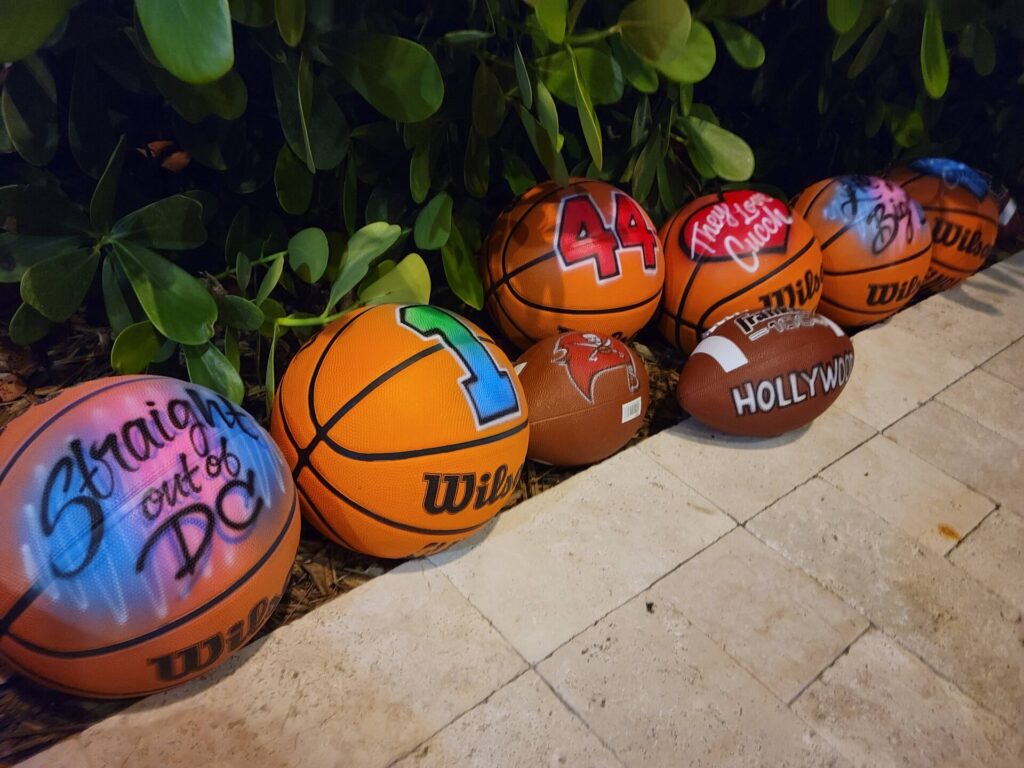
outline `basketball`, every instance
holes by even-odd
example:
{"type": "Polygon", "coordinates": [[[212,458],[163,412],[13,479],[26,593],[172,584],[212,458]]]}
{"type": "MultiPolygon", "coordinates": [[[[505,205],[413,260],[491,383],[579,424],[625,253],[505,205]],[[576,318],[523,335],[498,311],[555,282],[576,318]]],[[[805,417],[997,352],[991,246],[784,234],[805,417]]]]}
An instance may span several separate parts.
{"type": "Polygon", "coordinates": [[[529,441],[528,412],[522,389],[505,354],[471,322],[434,306],[390,304],[353,312],[332,323],[295,355],[277,388],[270,427],[290,466],[306,518],[328,538],[350,549],[392,559],[436,553],[473,534],[501,509],[517,485],[529,441]]]}
{"type": "Polygon", "coordinates": [[[576,178],[564,187],[548,181],[525,192],[500,214],[484,246],[482,270],[487,309],[504,335],[521,349],[563,331],[576,330],[629,339],[649,321],[658,307],[664,276],[662,251],[655,227],[644,210],[628,195],[605,182],[576,178]]]}
{"type": "Polygon", "coordinates": [[[277,605],[297,551],[301,523],[293,483],[278,448],[247,412],[212,391],[193,384],[155,376],[128,376],[102,379],[68,389],[54,399],[31,407],[0,434],[0,488],[4,499],[0,545],[0,655],[24,675],[68,693],[92,697],[139,696],[166,689],[216,667],[255,635],[277,605]]]}
{"type": "Polygon", "coordinates": [[[793,206],[810,224],[821,247],[823,262],[822,289],[818,312],[844,326],[864,326],[883,320],[903,308],[920,289],[931,262],[931,234],[921,206],[896,184],[873,176],[845,175],[817,182],[806,189],[793,201],[793,206]]]}
{"type": "Polygon", "coordinates": [[[660,235],[665,248],[666,278],[658,325],[663,336],[673,345],[689,353],[712,325],[735,313],[765,308],[795,308],[813,311],[820,297],[822,256],[809,224],[782,201],[756,190],[728,190],[696,199],[682,208],[664,224],[660,235]]]}
{"type": "Polygon", "coordinates": [[[970,276],[983,266],[995,245],[998,234],[998,206],[990,191],[989,183],[981,174],[963,163],[943,158],[923,158],[893,172],[887,177],[902,187],[922,206],[931,229],[933,245],[931,265],[923,284],[924,290],[933,293],[944,291],[970,276]]]}

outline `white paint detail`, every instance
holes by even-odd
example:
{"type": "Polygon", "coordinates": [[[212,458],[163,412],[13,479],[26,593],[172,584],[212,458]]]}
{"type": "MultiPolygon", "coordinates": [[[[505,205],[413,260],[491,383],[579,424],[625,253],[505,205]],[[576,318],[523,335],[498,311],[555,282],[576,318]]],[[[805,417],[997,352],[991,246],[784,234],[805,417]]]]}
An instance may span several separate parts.
{"type": "Polygon", "coordinates": [[[520,374],[523,369],[527,366],[527,362],[523,362],[515,365],[514,370],[517,376],[520,374]]]}
{"type": "Polygon", "coordinates": [[[623,404],[622,409],[621,423],[626,423],[641,416],[642,410],[642,397],[638,397],[623,404]]]}
{"type": "Polygon", "coordinates": [[[834,334],[838,337],[844,337],[846,334],[835,322],[828,318],[822,315],[817,316],[822,320],[833,330],[834,334]]]}
{"type": "Polygon", "coordinates": [[[721,367],[725,373],[729,373],[747,364],[749,360],[734,342],[722,336],[710,336],[701,341],[693,351],[692,355],[703,354],[711,356],[721,367]]]}

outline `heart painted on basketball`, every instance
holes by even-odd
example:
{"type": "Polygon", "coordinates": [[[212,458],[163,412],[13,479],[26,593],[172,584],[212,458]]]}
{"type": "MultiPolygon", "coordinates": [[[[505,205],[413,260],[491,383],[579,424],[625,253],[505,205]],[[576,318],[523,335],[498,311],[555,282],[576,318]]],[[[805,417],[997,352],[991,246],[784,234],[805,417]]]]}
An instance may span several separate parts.
{"type": "Polygon", "coordinates": [[[759,255],[784,252],[787,247],[792,217],[785,203],[764,193],[748,189],[727,191],[719,194],[705,205],[693,212],[680,231],[680,250],[695,261],[720,261],[732,259],[750,271],[746,261],[759,255]]]}

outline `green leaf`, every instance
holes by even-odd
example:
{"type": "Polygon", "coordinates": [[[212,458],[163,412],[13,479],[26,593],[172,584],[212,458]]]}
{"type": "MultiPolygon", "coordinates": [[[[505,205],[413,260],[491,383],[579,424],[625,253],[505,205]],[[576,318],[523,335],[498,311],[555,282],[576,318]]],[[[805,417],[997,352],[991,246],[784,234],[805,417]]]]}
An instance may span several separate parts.
{"type": "Polygon", "coordinates": [[[0,0],[0,62],[16,61],[32,54],[46,41],[65,17],[74,0],[0,0]]]}
{"type": "Polygon", "coordinates": [[[342,183],[341,200],[341,206],[346,232],[350,235],[355,231],[357,223],[358,199],[358,187],[355,161],[351,156],[346,164],[344,179],[342,183]]]}
{"type": "Polygon", "coordinates": [[[516,111],[538,158],[552,179],[562,185],[568,183],[568,173],[563,157],[546,131],[522,105],[516,105],[516,111]]]}
{"type": "Polygon", "coordinates": [[[486,195],[490,176],[490,151],[487,139],[480,136],[474,130],[470,129],[467,137],[463,168],[464,172],[463,176],[464,184],[468,193],[474,197],[481,198],[486,195]]]}
{"type": "Polygon", "coordinates": [[[547,38],[552,42],[560,45],[565,37],[568,0],[534,0],[534,5],[536,16],[542,30],[547,38]]]}
{"type": "Polygon", "coordinates": [[[500,82],[490,67],[481,61],[474,78],[472,94],[472,123],[474,128],[481,136],[490,137],[495,135],[501,127],[507,111],[507,104],[500,82]]]}
{"type": "Polygon", "coordinates": [[[390,119],[402,122],[419,122],[433,115],[440,106],[444,95],[444,85],[439,67],[430,52],[418,43],[400,37],[378,34],[359,34],[323,40],[322,45],[324,52],[336,65],[355,90],[376,109],[390,119]]]}
{"type": "Polygon", "coordinates": [[[305,26],[306,0],[274,0],[275,16],[278,30],[285,43],[291,47],[295,47],[301,41],[305,26]]]}
{"type": "Polygon", "coordinates": [[[218,321],[228,327],[246,331],[252,331],[259,330],[264,321],[264,313],[259,306],[239,296],[228,294],[214,297],[218,307],[218,321]]]}
{"type": "Polygon", "coordinates": [[[450,45],[474,45],[487,40],[494,36],[492,33],[481,30],[466,29],[448,32],[441,37],[441,41],[450,45]]]}
{"type": "Polygon", "coordinates": [[[683,53],[667,67],[662,67],[662,71],[671,78],[682,83],[696,83],[706,78],[712,70],[716,61],[717,55],[715,43],[711,32],[702,22],[694,20],[690,31],[690,35],[683,53]]]}
{"type": "Polygon", "coordinates": [[[444,191],[436,195],[421,210],[417,216],[414,227],[414,241],[417,247],[424,250],[438,250],[448,241],[451,232],[453,201],[450,195],[444,191]]]}
{"type": "Polygon", "coordinates": [[[120,374],[136,374],[144,372],[159,352],[164,342],[151,322],[143,321],[128,326],[118,333],[111,351],[111,367],[120,374]]]}
{"type": "Polygon", "coordinates": [[[672,73],[678,71],[678,61],[687,49],[690,35],[691,17],[689,7],[684,0],[634,0],[621,11],[618,22],[623,40],[634,52],[673,79],[680,79],[672,73]]]}
{"type": "Polygon", "coordinates": [[[712,123],[694,116],[689,116],[681,119],[695,151],[706,161],[715,174],[728,181],[744,181],[750,178],[754,169],[754,159],[753,152],[745,141],[731,132],[712,123]]]}
{"type": "Polygon", "coordinates": [[[146,315],[163,335],[174,341],[186,344],[200,344],[211,338],[217,313],[216,304],[202,283],[177,266],[145,246],[130,240],[114,240],[112,244],[120,266],[123,270],[146,315]]]}
{"type": "Polygon", "coordinates": [[[638,156],[634,168],[632,182],[632,193],[634,198],[639,201],[645,200],[649,194],[655,180],[657,171],[663,164],[667,148],[662,127],[660,123],[649,135],[647,141],[638,156]]]}
{"type": "Polygon", "coordinates": [[[646,94],[652,94],[657,91],[659,84],[658,72],[655,68],[645,62],[631,49],[622,43],[619,39],[615,38],[611,42],[611,48],[624,76],[635,89],[646,94]]]}
{"type": "Polygon", "coordinates": [[[258,288],[254,303],[258,306],[262,305],[268,298],[280,280],[282,275],[285,261],[282,254],[272,261],[258,288]]]}
{"type": "Polygon", "coordinates": [[[308,209],[312,198],[314,176],[309,172],[304,164],[292,151],[286,143],[279,151],[274,173],[275,188],[278,200],[283,210],[294,215],[300,215],[308,209]]]}
{"type": "Polygon", "coordinates": [[[106,100],[93,57],[80,48],[76,57],[68,112],[68,140],[76,161],[84,173],[93,178],[98,178],[106,166],[107,160],[117,141],[106,106],[106,100]]]}
{"type": "Polygon", "coordinates": [[[236,371],[240,371],[241,359],[241,354],[237,332],[230,328],[226,328],[224,335],[224,353],[227,360],[236,371]]]}
{"type": "Polygon", "coordinates": [[[714,24],[717,31],[722,38],[727,50],[736,63],[744,69],[755,69],[761,66],[765,60],[765,50],[763,45],[757,37],[741,26],[725,20],[716,20],[714,24]]]}
{"type": "Polygon", "coordinates": [[[281,126],[289,145],[294,153],[305,161],[308,170],[331,170],[339,165],[347,152],[349,140],[349,128],[346,118],[329,90],[324,75],[313,82],[310,62],[304,55],[300,60],[291,54],[284,63],[271,62],[271,73],[281,126]]]}
{"type": "Polygon", "coordinates": [[[241,403],[245,393],[245,387],[238,372],[220,350],[210,342],[200,345],[184,345],[186,365],[190,380],[194,383],[207,387],[223,395],[232,402],[241,403]]]}
{"type": "Polygon", "coordinates": [[[99,259],[99,253],[89,248],[82,248],[65,252],[33,265],[26,270],[21,281],[21,298],[50,320],[60,322],[67,320],[78,309],[91,285],[99,259]]]}
{"type": "Polygon", "coordinates": [[[454,226],[448,241],[441,250],[446,281],[455,294],[464,302],[475,309],[480,310],[483,306],[484,294],[477,261],[472,251],[467,245],[459,228],[454,226]]]}
{"type": "Polygon", "coordinates": [[[326,310],[329,314],[340,299],[351,291],[367,274],[370,264],[391,248],[398,239],[402,231],[399,226],[382,222],[373,222],[356,231],[349,240],[342,257],[341,267],[338,276],[332,285],[326,310]]]}
{"type": "Polygon", "coordinates": [[[919,111],[902,108],[894,108],[888,112],[889,122],[889,127],[894,139],[899,146],[906,148],[914,147],[922,140],[925,134],[925,128],[923,118],[919,111]]]}
{"type": "Polygon", "coordinates": [[[996,64],[996,50],[994,41],[991,33],[985,25],[980,23],[976,26],[972,60],[975,71],[982,76],[988,76],[994,71],[996,64]]]}
{"type": "Polygon", "coordinates": [[[273,323],[270,335],[264,381],[265,387],[265,406],[268,413],[272,411],[276,387],[275,355],[277,342],[280,327],[276,322],[273,323]]]}
{"type": "Polygon", "coordinates": [[[841,34],[847,32],[853,28],[857,21],[863,8],[863,0],[827,0],[827,15],[830,24],[835,31],[841,34]]]}
{"type": "Polygon", "coordinates": [[[110,157],[93,193],[90,203],[89,214],[92,225],[100,232],[105,234],[109,232],[113,222],[116,198],[125,154],[126,136],[122,134],[110,157]]]}
{"type": "Polygon", "coordinates": [[[420,203],[425,200],[429,192],[432,178],[431,165],[433,157],[432,138],[428,136],[424,141],[416,145],[410,159],[409,178],[410,194],[415,202],[420,203]]]}
{"type": "Polygon", "coordinates": [[[274,0],[229,0],[230,13],[233,20],[246,26],[261,28],[274,24],[275,18],[274,0]]]}
{"type": "Polygon", "coordinates": [[[529,167],[519,156],[508,150],[502,149],[502,175],[508,184],[513,195],[517,196],[536,185],[536,179],[529,167]]]}
{"type": "MultiPolygon", "coordinates": [[[[618,63],[606,51],[596,48],[585,47],[573,49],[577,70],[593,105],[612,104],[621,100],[623,93],[623,75],[618,63]]],[[[568,104],[576,106],[576,92],[573,62],[567,50],[563,49],[551,55],[536,60],[539,78],[555,97],[568,104]]]]}
{"type": "Polygon", "coordinates": [[[26,346],[42,339],[52,327],[52,323],[39,313],[27,303],[22,303],[12,317],[8,329],[8,335],[15,344],[26,346]]]}
{"type": "Polygon", "coordinates": [[[78,251],[82,244],[81,238],[71,236],[37,236],[16,234],[12,232],[0,232],[0,283],[18,283],[27,269],[32,266],[48,259],[78,251]]]}
{"type": "Polygon", "coordinates": [[[243,250],[237,253],[235,268],[236,281],[240,290],[246,293],[252,274],[252,261],[243,250]]]}
{"type": "MultiPolygon", "coordinates": [[[[547,133],[553,145],[557,144],[559,133],[559,121],[557,108],[550,92],[541,80],[537,82],[536,107],[537,115],[541,125],[547,133]]],[[[573,103],[575,103],[575,96],[573,92],[573,103]]]]}
{"type": "Polygon", "coordinates": [[[847,72],[848,78],[853,79],[860,75],[874,59],[880,50],[888,32],[888,25],[883,20],[875,26],[865,40],[851,64],[847,72]]]}
{"type": "Polygon", "coordinates": [[[514,64],[517,83],[520,92],[520,96],[523,106],[528,110],[532,108],[533,100],[533,91],[528,71],[519,45],[516,43],[514,49],[514,64]]]}
{"type": "Polygon", "coordinates": [[[833,62],[838,61],[853,45],[861,36],[875,21],[881,13],[881,3],[870,1],[864,4],[862,11],[859,15],[855,24],[847,31],[837,37],[831,58],[833,62]]]}
{"type": "Polygon", "coordinates": [[[939,99],[945,94],[949,81],[949,62],[942,31],[942,23],[937,1],[928,0],[922,31],[920,54],[921,70],[926,92],[933,99],[939,99]]]}
{"type": "Polygon", "coordinates": [[[203,223],[203,207],[195,199],[182,195],[176,195],[153,203],[126,215],[115,223],[111,231],[111,238],[117,240],[131,240],[148,247],[165,250],[189,250],[201,246],[207,240],[207,233],[203,223]]]}
{"type": "Polygon", "coordinates": [[[248,92],[244,82],[238,72],[234,68],[217,80],[202,84],[191,84],[176,78],[166,71],[149,65],[147,69],[158,89],[167,99],[176,112],[190,123],[198,123],[210,116],[215,115],[226,120],[235,120],[244,114],[248,101],[248,92]]]}
{"type": "Polygon", "coordinates": [[[576,89],[576,103],[582,129],[587,146],[594,163],[598,170],[602,170],[603,160],[603,145],[601,128],[590,99],[587,87],[580,74],[575,55],[570,48],[570,59],[572,63],[576,89]]]}
{"type": "Polygon", "coordinates": [[[417,254],[413,253],[408,255],[391,270],[384,275],[361,290],[359,294],[359,300],[367,305],[386,303],[429,303],[431,287],[430,274],[422,258],[417,254]]]}
{"type": "Polygon", "coordinates": [[[59,136],[56,89],[52,75],[44,62],[37,57],[32,56],[14,64],[8,69],[0,102],[0,113],[11,142],[18,153],[29,163],[39,166],[48,164],[57,151],[59,136]]]}
{"type": "Polygon", "coordinates": [[[228,0],[135,0],[135,7],[149,43],[158,60],[172,75],[186,82],[196,84],[209,83],[219,79],[231,69],[234,63],[234,50],[228,0]]]}
{"type": "Polygon", "coordinates": [[[329,250],[327,237],[323,230],[314,226],[300,231],[290,239],[288,246],[289,266],[301,279],[308,283],[316,283],[322,276],[328,264],[329,250]]]}
{"type": "Polygon", "coordinates": [[[101,272],[101,281],[103,292],[104,304],[109,322],[114,332],[119,333],[125,328],[134,323],[134,319],[125,290],[127,289],[127,278],[123,275],[114,258],[106,258],[103,262],[101,272]]]}
{"type": "Polygon", "coordinates": [[[80,207],[75,204],[56,186],[34,184],[0,187],[0,223],[13,219],[13,223],[5,226],[24,235],[53,235],[66,234],[71,235],[90,234],[90,224],[80,207]]]}

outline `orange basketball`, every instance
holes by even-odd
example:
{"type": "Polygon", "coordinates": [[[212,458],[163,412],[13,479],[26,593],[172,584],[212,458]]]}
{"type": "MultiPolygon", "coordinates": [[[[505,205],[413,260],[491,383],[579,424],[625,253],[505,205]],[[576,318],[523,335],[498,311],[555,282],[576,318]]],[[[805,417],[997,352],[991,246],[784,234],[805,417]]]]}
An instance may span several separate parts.
{"type": "Polygon", "coordinates": [[[923,210],[900,186],[873,176],[845,175],[821,181],[805,189],[793,202],[793,206],[810,224],[821,247],[823,262],[822,292],[818,312],[844,326],[864,326],[883,320],[901,309],[919,290],[929,268],[932,247],[931,236],[923,210]]]}
{"type": "Polygon", "coordinates": [[[299,544],[300,516],[289,471],[272,440],[245,411],[205,387],[151,375],[102,379],[73,388],[17,417],[0,437],[0,486],[0,654],[17,669],[40,682],[74,694],[95,697],[139,696],[165,689],[212,669],[248,641],[272,613],[281,595],[299,544]]]}
{"type": "Polygon", "coordinates": [[[517,485],[529,439],[527,408],[522,390],[506,355],[470,321],[436,307],[424,305],[382,305],[349,314],[330,325],[296,354],[279,385],[272,414],[271,431],[290,464],[306,518],[329,539],[352,549],[381,557],[396,558],[435,553],[474,533],[499,511],[517,485]]]}
{"type": "Polygon", "coordinates": [[[791,307],[812,311],[817,307],[821,284],[821,253],[810,226],[782,201],[755,190],[730,190],[699,198],[686,205],[665,223],[660,232],[666,255],[665,290],[660,310],[659,329],[669,342],[689,353],[712,325],[735,313],[763,308],[791,307]]]}
{"type": "Polygon", "coordinates": [[[629,195],[601,181],[573,178],[565,188],[549,181],[528,190],[500,214],[484,246],[482,271],[488,310],[504,334],[520,348],[564,331],[575,330],[627,338],[639,331],[655,313],[664,280],[662,251],[655,227],[644,210],[629,195]]]}
{"type": "Polygon", "coordinates": [[[932,231],[933,246],[931,264],[923,285],[924,290],[934,293],[946,290],[973,274],[984,265],[996,242],[998,234],[998,206],[990,191],[989,183],[981,174],[963,163],[943,158],[924,158],[893,172],[887,177],[905,189],[923,208],[932,231]]]}

